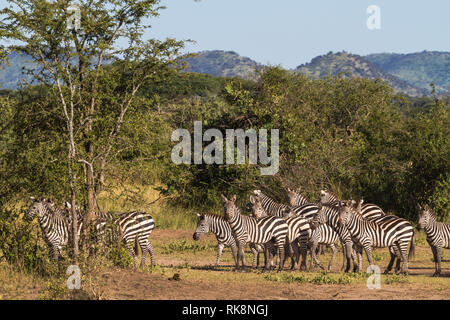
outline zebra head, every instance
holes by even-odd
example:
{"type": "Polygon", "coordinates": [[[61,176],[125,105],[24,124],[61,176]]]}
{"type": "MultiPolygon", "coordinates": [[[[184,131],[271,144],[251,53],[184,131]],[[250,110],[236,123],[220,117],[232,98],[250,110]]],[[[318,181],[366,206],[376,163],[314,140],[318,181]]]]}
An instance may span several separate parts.
{"type": "Polygon", "coordinates": [[[320,203],[325,204],[334,202],[339,201],[337,195],[329,190],[326,189],[322,189],[320,192],[320,203]]]}
{"type": "Polygon", "coordinates": [[[359,202],[357,203],[356,210],[360,215],[361,213],[361,208],[364,201],[365,200],[361,198],[359,202]]]}
{"type": "Polygon", "coordinates": [[[240,214],[240,211],[235,202],[236,202],[236,195],[232,196],[233,197],[229,200],[223,195],[221,195],[222,199],[224,202],[224,219],[228,221],[233,220],[237,217],[236,216],[240,214]]]}
{"type": "Polygon", "coordinates": [[[38,198],[31,197],[29,198],[33,201],[28,210],[26,214],[26,219],[31,220],[36,216],[41,217],[47,215],[54,206],[55,205],[52,199],[38,198]]]}
{"type": "Polygon", "coordinates": [[[327,223],[327,217],[325,208],[327,208],[321,204],[323,203],[320,203],[316,206],[318,206],[319,210],[313,218],[310,225],[311,225],[311,229],[316,229],[320,224],[324,224],[327,223]]]}
{"type": "Polygon", "coordinates": [[[287,193],[289,201],[289,205],[292,206],[300,205],[308,201],[301,195],[300,190],[300,189],[295,190],[293,189],[287,188],[287,193]]]}
{"type": "Polygon", "coordinates": [[[418,210],[419,218],[417,228],[419,230],[426,228],[430,223],[431,222],[436,221],[436,217],[427,204],[426,203],[423,207],[418,204],[416,206],[417,212],[418,210]]]}
{"type": "Polygon", "coordinates": [[[199,214],[197,213],[198,220],[196,229],[193,235],[193,239],[195,240],[199,240],[201,236],[209,232],[209,223],[206,221],[205,216],[206,215],[199,214]]]}
{"type": "Polygon", "coordinates": [[[252,205],[251,209],[252,215],[253,217],[257,218],[261,218],[267,216],[269,216],[268,215],[265,209],[264,209],[260,200],[259,197],[256,197],[250,196],[250,202],[252,205]]]}
{"type": "Polygon", "coordinates": [[[355,212],[354,204],[355,206],[356,202],[353,200],[350,200],[346,201],[339,201],[338,204],[339,219],[338,220],[338,226],[343,226],[347,225],[347,224],[351,218],[351,217],[355,212]]]}

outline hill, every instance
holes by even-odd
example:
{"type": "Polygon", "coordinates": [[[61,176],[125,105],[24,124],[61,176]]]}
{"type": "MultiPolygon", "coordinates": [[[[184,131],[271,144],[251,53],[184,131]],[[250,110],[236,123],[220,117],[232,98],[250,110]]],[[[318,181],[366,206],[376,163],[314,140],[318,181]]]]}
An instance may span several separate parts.
{"type": "Polygon", "coordinates": [[[263,66],[249,58],[241,56],[235,52],[231,51],[214,50],[212,51],[204,51],[197,53],[195,57],[191,57],[186,59],[190,66],[190,71],[192,72],[209,74],[214,76],[229,77],[240,77],[246,79],[254,79],[256,76],[256,71],[263,66]]]}
{"type": "Polygon", "coordinates": [[[429,94],[429,91],[423,88],[414,86],[408,82],[386,72],[381,68],[358,55],[342,52],[335,53],[329,52],[328,54],[315,57],[310,63],[304,64],[297,67],[294,71],[316,78],[323,77],[329,75],[335,76],[339,75],[357,77],[363,77],[371,79],[381,79],[387,82],[395,91],[404,93],[411,96],[420,96],[429,94]]]}
{"type": "Polygon", "coordinates": [[[408,82],[418,87],[426,89],[430,89],[430,82],[435,84],[437,93],[443,93],[450,90],[450,52],[424,51],[423,52],[404,54],[387,53],[371,54],[363,57],[367,60],[378,66],[384,71],[408,82]]]}

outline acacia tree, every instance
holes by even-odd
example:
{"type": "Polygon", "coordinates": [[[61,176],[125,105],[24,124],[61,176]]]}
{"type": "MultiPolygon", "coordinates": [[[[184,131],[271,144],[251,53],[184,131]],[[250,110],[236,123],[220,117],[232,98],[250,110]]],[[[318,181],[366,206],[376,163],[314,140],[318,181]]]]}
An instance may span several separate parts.
{"type": "Polygon", "coordinates": [[[8,49],[27,55],[38,67],[30,71],[36,80],[49,86],[59,106],[58,111],[64,119],[67,149],[67,173],[70,186],[73,223],[73,243],[74,255],[78,256],[77,220],[76,203],[77,199],[76,186],[79,182],[85,184],[86,211],[84,215],[84,236],[92,219],[95,206],[96,181],[103,181],[103,173],[114,149],[123,124],[142,84],[159,74],[168,67],[177,65],[177,56],[184,42],[171,39],[160,41],[154,39],[144,40],[144,32],[151,27],[146,22],[149,18],[157,16],[160,9],[159,0],[80,0],[76,4],[69,0],[11,0],[9,7],[0,10],[0,40],[13,40],[8,49]],[[105,88],[100,85],[111,68],[106,68],[112,62],[122,75],[121,82],[114,81],[114,88],[105,88]],[[107,105],[101,103],[105,90],[110,94],[107,105]],[[79,170],[79,165],[83,165],[83,170],[79,170]]]}

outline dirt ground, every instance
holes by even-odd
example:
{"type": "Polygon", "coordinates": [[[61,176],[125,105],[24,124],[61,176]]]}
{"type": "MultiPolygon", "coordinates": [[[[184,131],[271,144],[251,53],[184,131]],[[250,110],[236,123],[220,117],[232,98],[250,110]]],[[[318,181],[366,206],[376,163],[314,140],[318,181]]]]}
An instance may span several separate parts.
{"type": "MultiPolygon", "coordinates": [[[[225,300],[232,299],[250,299],[254,300],[275,299],[306,299],[310,300],[331,299],[385,299],[389,300],[400,299],[450,299],[450,270],[448,260],[443,263],[442,277],[436,278],[430,277],[434,272],[434,264],[431,260],[431,251],[422,238],[417,246],[415,259],[410,262],[409,276],[381,276],[381,288],[369,290],[366,285],[366,277],[359,278],[349,284],[306,283],[295,281],[289,281],[289,277],[304,277],[311,278],[323,276],[321,270],[317,269],[312,272],[284,271],[280,274],[273,272],[266,273],[251,268],[235,273],[230,248],[225,248],[219,268],[214,266],[216,255],[216,241],[214,235],[208,235],[196,242],[192,238],[193,231],[173,230],[155,230],[150,238],[155,248],[155,258],[157,266],[152,268],[148,265],[142,269],[108,268],[99,273],[94,284],[82,284],[86,291],[95,291],[95,297],[102,299],[188,299],[198,300],[213,299],[225,300]]],[[[3,298],[42,299],[42,293],[36,285],[30,287],[25,284],[20,289],[23,294],[16,297],[3,293],[3,298]]],[[[377,249],[374,253],[375,260],[380,266],[382,272],[387,264],[389,255],[387,249],[377,249]]],[[[341,279],[345,275],[339,271],[342,261],[340,252],[335,261],[332,272],[325,274],[325,278],[341,279]]],[[[329,252],[319,258],[325,266],[329,259],[329,252]]],[[[249,251],[246,256],[247,265],[252,262],[249,251]]],[[[366,258],[364,258],[364,269],[368,264],[366,258]]]]}
{"type": "MultiPolygon", "coordinates": [[[[125,272],[121,270],[111,270],[103,275],[105,298],[112,299],[192,299],[196,300],[211,299],[225,300],[230,299],[252,299],[256,300],[271,299],[376,299],[450,299],[450,271],[448,263],[443,263],[444,268],[442,277],[438,278],[430,277],[434,272],[434,267],[430,257],[432,252],[424,245],[416,248],[418,258],[410,263],[410,273],[406,283],[398,283],[386,284],[381,281],[381,288],[371,290],[367,288],[365,279],[354,284],[323,284],[276,282],[265,280],[265,274],[250,269],[242,272],[234,272],[230,249],[225,249],[218,269],[213,266],[216,257],[215,238],[211,235],[200,240],[199,245],[208,244],[211,248],[205,252],[189,253],[179,252],[168,254],[161,254],[156,258],[158,264],[165,266],[164,273],[160,274],[154,272],[150,273],[144,271],[132,272],[125,272]],[[179,280],[173,280],[175,274],[179,274],[179,280]]],[[[185,241],[192,244],[192,231],[174,230],[155,230],[152,239],[156,249],[163,243],[185,241]]],[[[340,275],[341,258],[340,253],[335,261],[333,274],[340,275]]],[[[307,275],[311,272],[284,271],[282,274],[307,275]]],[[[321,260],[325,265],[330,257],[326,254],[321,260]]],[[[383,261],[380,265],[383,272],[386,263],[383,261]]],[[[247,255],[247,263],[251,262],[250,255],[247,255]]],[[[276,276],[275,272],[269,274],[276,276]]],[[[320,269],[314,273],[320,273],[320,269]]]]}

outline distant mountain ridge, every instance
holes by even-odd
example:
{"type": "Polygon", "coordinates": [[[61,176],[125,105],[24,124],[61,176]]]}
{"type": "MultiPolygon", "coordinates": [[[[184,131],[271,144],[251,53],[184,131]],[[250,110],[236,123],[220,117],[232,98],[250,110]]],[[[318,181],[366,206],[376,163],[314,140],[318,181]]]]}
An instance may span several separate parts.
{"type": "Polygon", "coordinates": [[[430,94],[429,90],[415,86],[408,82],[386,72],[376,65],[366,60],[361,56],[344,52],[333,53],[329,52],[328,54],[315,57],[310,63],[304,64],[297,67],[294,71],[316,78],[324,77],[330,74],[333,76],[342,75],[350,77],[362,77],[370,79],[381,79],[388,83],[395,91],[405,93],[411,96],[421,96],[430,94]]]}
{"type": "MultiPolygon", "coordinates": [[[[434,83],[438,94],[450,93],[450,52],[424,51],[410,54],[381,53],[362,56],[345,52],[330,53],[315,57],[308,63],[303,64],[290,71],[306,74],[314,78],[330,75],[338,75],[362,77],[373,79],[381,79],[385,81],[398,92],[402,92],[411,96],[430,95],[430,83],[434,83]]],[[[194,57],[189,57],[185,59],[190,66],[190,72],[203,73],[224,77],[239,77],[247,79],[256,79],[258,70],[265,66],[247,57],[244,57],[233,51],[212,50],[196,53],[194,57]]],[[[24,78],[30,83],[32,77],[22,74],[22,68],[29,69],[34,66],[27,58],[13,52],[10,56],[10,66],[3,65],[0,69],[0,89],[17,89],[20,81],[24,78]]]]}
{"type": "Polygon", "coordinates": [[[258,69],[263,67],[262,65],[247,57],[240,56],[240,55],[233,51],[211,50],[213,51],[204,51],[197,53],[195,57],[185,59],[190,66],[190,71],[192,72],[209,74],[214,76],[231,77],[239,77],[248,79],[252,79],[256,78],[257,72],[258,69]]]}

